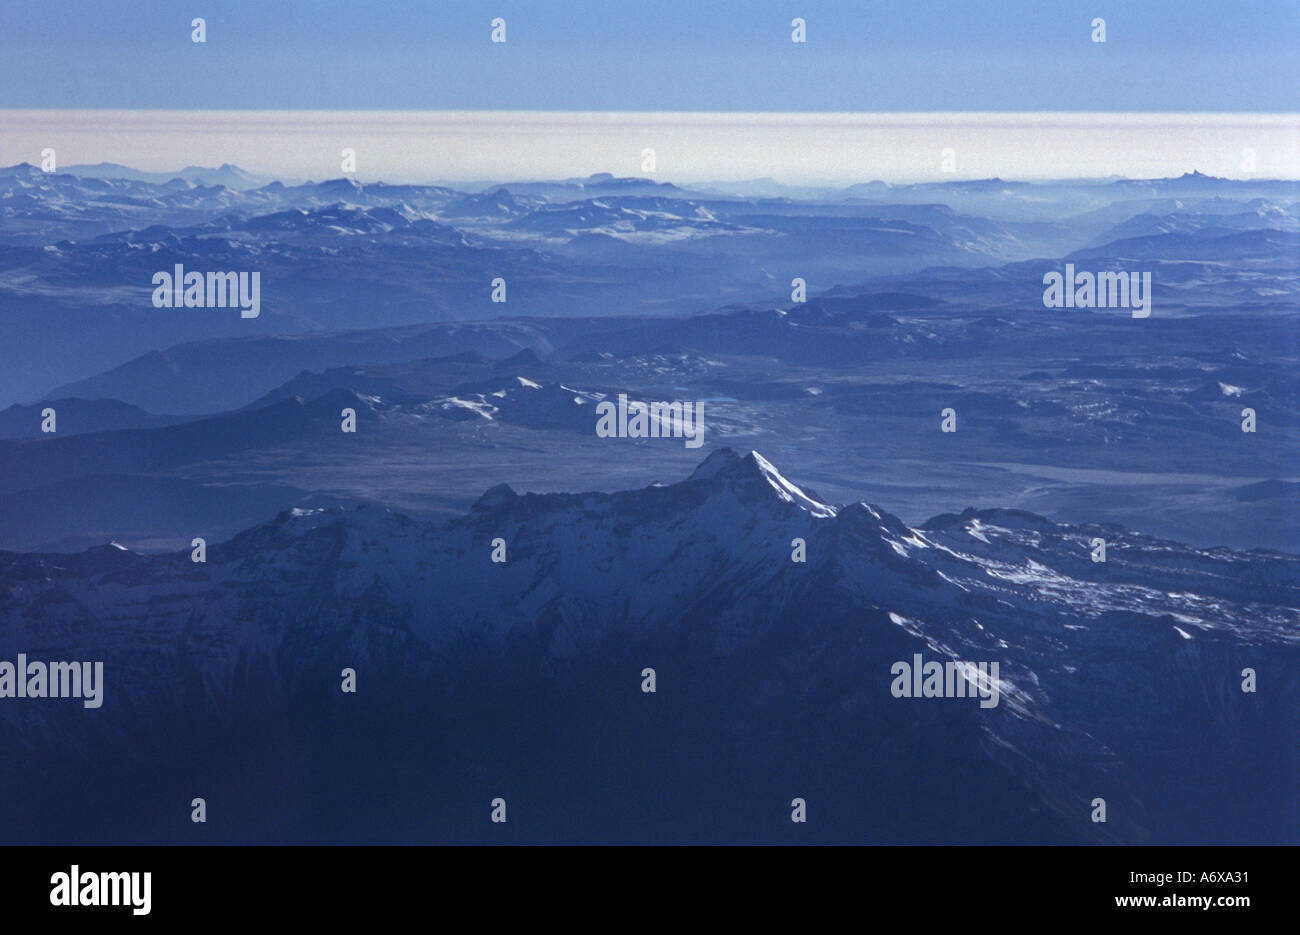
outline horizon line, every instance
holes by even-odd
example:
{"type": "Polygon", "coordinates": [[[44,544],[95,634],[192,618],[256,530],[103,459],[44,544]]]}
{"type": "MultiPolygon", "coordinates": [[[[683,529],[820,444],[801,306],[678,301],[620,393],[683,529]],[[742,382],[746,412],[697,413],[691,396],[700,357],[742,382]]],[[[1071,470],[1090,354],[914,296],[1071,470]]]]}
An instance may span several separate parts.
{"type": "MultiPolygon", "coordinates": [[[[704,179],[681,183],[639,175],[619,175],[606,169],[585,175],[561,177],[541,176],[504,180],[489,178],[450,178],[424,182],[397,182],[378,177],[363,179],[352,173],[316,178],[292,178],[251,171],[236,163],[224,163],[215,166],[191,164],[172,170],[148,170],[117,162],[103,161],[98,163],[78,163],[46,174],[93,178],[101,176],[79,175],[70,170],[113,167],[150,175],[170,176],[167,181],[183,179],[181,173],[192,170],[211,172],[232,169],[268,179],[267,183],[241,190],[254,191],[275,183],[293,187],[348,180],[364,185],[448,186],[458,184],[509,186],[513,184],[557,184],[589,181],[603,176],[615,180],[632,180],[667,186],[714,184],[737,185],[768,182],[795,189],[822,189],[832,191],[867,185],[881,185],[898,188],[978,182],[1001,182],[1013,184],[1042,185],[1076,182],[1159,182],[1194,177],[1237,184],[1280,182],[1300,182],[1300,177],[1254,177],[1242,179],[1211,175],[1194,169],[1175,176],[1130,176],[1119,174],[1096,176],[1027,177],[993,176],[948,177],[944,179],[903,182],[872,178],[837,186],[829,185],[783,183],[766,176],[729,181],[704,179]]],[[[39,170],[35,164],[23,162],[0,166],[0,172],[25,167],[39,170]]],[[[166,184],[133,179],[127,179],[152,184],[166,184]]]]}
{"type": "Polygon", "coordinates": [[[271,179],[332,178],[346,173],[338,158],[343,147],[356,151],[355,175],[412,182],[417,179],[512,180],[583,177],[603,170],[619,177],[669,177],[686,184],[771,178],[791,186],[840,187],[869,179],[899,184],[939,181],[1175,178],[1193,169],[1217,178],[1300,178],[1300,113],[954,111],[865,112],[704,111],[53,109],[0,109],[0,163],[38,162],[45,147],[57,150],[59,163],[88,165],[106,161],[164,173],[172,166],[238,164],[271,179]]]}

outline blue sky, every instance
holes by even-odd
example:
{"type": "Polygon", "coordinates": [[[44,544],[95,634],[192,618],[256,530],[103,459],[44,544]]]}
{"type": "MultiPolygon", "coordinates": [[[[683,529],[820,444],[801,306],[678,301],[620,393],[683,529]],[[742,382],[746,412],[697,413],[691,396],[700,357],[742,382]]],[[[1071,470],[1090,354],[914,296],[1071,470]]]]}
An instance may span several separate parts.
{"type": "Polygon", "coordinates": [[[30,108],[747,111],[1165,111],[1296,112],[1300,3],[1133,0],[963,2],[796,0],[622,2],[574,0],[280,2],[271,0],[5,0],[0,5],[0,108],[30,108]],[[208,43],[191,43],[189,21],[196,15],[207,19],[208,43]],[[490,20],[505,17],[509,40],[502,46],[489,42],[490,20]],[[790,42],[790,20],[797,15],[807,21],[808,43],[790,42]],[[1090,22],[1105,17],[1108,42],[1092,43],[1090,22]]]}

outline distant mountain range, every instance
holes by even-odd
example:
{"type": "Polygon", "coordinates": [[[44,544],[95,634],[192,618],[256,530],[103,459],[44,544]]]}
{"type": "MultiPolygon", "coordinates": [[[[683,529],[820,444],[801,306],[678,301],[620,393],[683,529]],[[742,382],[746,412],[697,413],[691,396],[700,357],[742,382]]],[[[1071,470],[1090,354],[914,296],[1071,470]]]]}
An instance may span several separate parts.
{"type": "Polygon", "coordinates": [[[260,187],[272,181],[271,177],[257,176],[229,163],[213,168],[189,166],[174,173],[158,172],[145,172],[115,163],[102,162],[94,165],[74,165],[65,167],[60,171],[70,175],[89,178],[110,179],[125,179],[162,184],[178,179],[200,186],[212,186],[221,185],[231,189],[242,190],[260,187]]]}
{"type": "Polygon", "coordinates": [[[18,363],[0,376],[0,400],[29,402],[57,385],[71,385],[138,356],[193,341],[375,328],[492,318],[703,314],[727,305],[782,301],[800,278],[813,293],[886,276],[928,277],[932,269],[994,269],[1033,260],[1024,284],[1027,298],[1039,287],[1041,257],[1114,256],[1105,245],[1124,242],[1128,260],[1174,262],[1161,278],[1187,277],[1184,261],[1258,257],[1294,268],[1297,182],[1217,180],[1194,173],[1173,180],[1015,183],[997,180],[897,186],[872,183],[809,198],[721,195],[606,174],[555,182],[511,183],[471,194],[442,186],[362,182],[352,177],[293,184],[263,180],[232,165],[158,175],[105,165],[48,174],[22,163],[0,171],[0,308],[18,363]],[[192,270],[257,270],[267,283],[264,311],[254,323],[207,310],[157,310],[150,303],[153,273],[178,264],[192,270]],[[55,353],[38,336],[50,326],[64,337],[55,353]],[[491,301],[496,278],[509,282],[506,305],[491,301]]]}

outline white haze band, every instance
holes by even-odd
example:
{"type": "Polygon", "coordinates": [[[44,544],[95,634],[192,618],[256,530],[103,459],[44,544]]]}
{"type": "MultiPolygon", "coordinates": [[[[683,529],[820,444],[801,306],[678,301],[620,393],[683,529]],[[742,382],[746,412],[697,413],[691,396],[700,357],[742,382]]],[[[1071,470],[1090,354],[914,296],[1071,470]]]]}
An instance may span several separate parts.
{"type": "Polygon", "coordinates": [[[173,272],[159,271],[153,275],[152,282],[156,287],[151,298],[154,308],[240,308],[242,318],[257,318],[260,314],[260,272],[209,272],[205,274],[197,271],[185,272],[182,264],[176,264],[173,272]]]}
{"type": "Polygon", "coordinates": [[[597,436],[603,438],[685,438],[685,448],[698,449],[703,443],[703,402],[654,402],[628,401],[626,394],[619,393],[617,406],[609,399],[598,403],[595,408],[599,417],[596,428],[597,436]]]}
{"type": "Polygon", "coordinates": [[[28,662],[26,654],[19,653],[16,664],[7,660],[0,661],[0,699],[13,698],[82,698],[85,709],[98,709],[103,703],[103,661],[70,662],[54,661],[48,663],[37,661],[28,662]]]}

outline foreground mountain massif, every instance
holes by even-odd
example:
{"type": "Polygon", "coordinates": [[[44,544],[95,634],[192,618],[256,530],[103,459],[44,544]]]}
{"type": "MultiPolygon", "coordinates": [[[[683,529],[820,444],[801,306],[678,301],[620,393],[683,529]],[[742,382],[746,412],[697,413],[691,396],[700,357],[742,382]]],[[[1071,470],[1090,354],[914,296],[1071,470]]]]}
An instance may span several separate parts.
{"type": "Polygon", "coordinates": [[[381,507],[296,509],[207,548],[203,564],[187,552],[145,555],[110,545],[74,554],[0,554],[0,659],[103,660],[104,702],[97,710],[70,699],[13,699],[0,706],[5,749],[1,835],[5,840],[695,842],[1294,842],[1298,836],[1296,787],[1300,643],[1300,558],[1275,552],[1191,548],[1110,526],[1067,526],[1018,510],[964,511],[912,526],[865,502],[837,508],[787,479],[764,457],[718,448],[679,483],[614,493],[525,494],[497,485],[460,518],[425,523],[381,507]],[[998,700],[894,697],[892,666],[916,658],[998,663],[998,700]],[[192,798],[206,799],[207,824],[189,822],[192,798]],[[509,821],[490,822],[491,800],[506,800],[509,821]],[[806,800],[807,823],[790,821],[792,799],[806,800]],[[341,691],[346,668],[355,670],[356,693],[341,691]],[[1107,821],[1093,822],[1097,798],[1105,799],[1107,821]],[[1097,539],[1106,541],[1106,561],[1094,561],[1097,539]]]}

